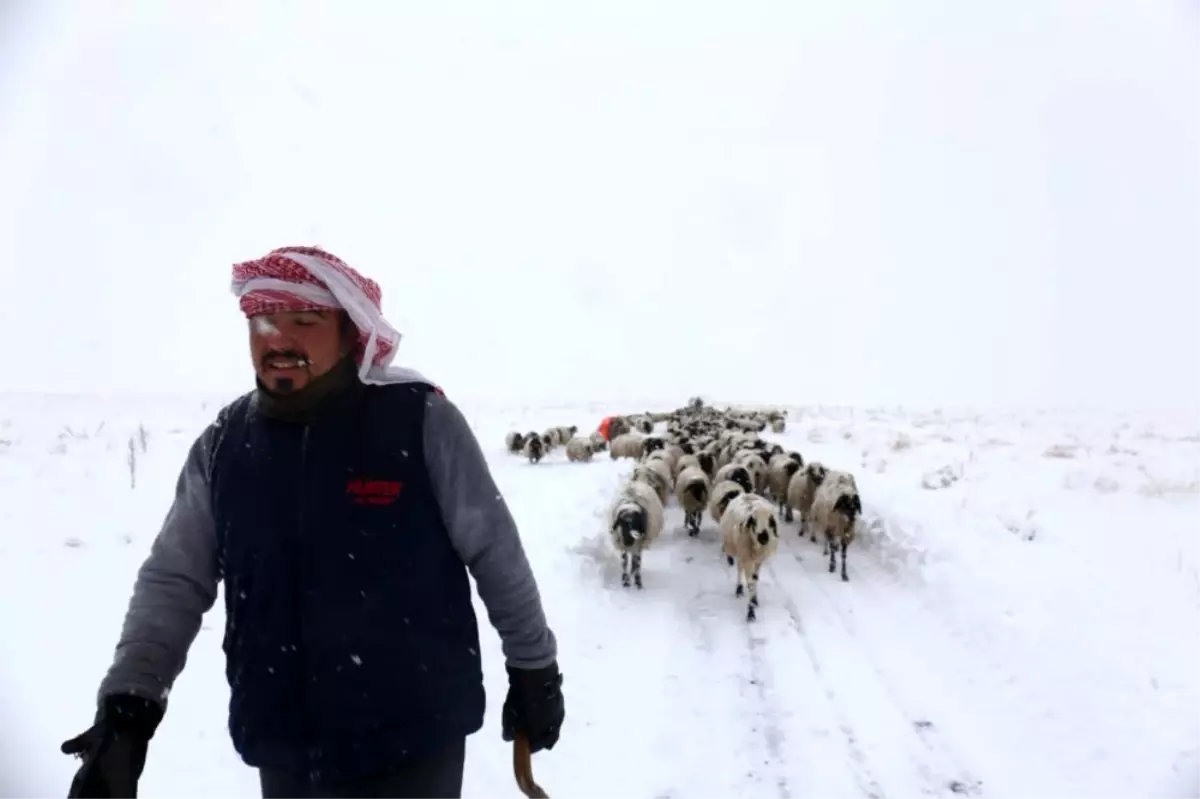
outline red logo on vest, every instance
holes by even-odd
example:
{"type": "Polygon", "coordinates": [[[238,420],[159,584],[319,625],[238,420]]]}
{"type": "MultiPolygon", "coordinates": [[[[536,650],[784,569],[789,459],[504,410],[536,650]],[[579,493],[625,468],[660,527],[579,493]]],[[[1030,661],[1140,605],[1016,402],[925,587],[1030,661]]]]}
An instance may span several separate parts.
{"type": "Polygon", "coordinates": [[[390,505],[395,503],[403,487],[403,483],[398,481],[363,479],[356,478],[348,481],[346,491],[352,502],[357,505],[390,505]]]}

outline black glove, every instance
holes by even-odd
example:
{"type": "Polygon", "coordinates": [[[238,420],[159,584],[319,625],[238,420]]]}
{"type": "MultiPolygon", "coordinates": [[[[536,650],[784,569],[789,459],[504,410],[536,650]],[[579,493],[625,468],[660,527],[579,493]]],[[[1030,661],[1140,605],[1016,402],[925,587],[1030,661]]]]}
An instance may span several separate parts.
{"type": "Polygon", "coordinates": [[[104,697],[95,724],[82,734],[61,744],[61,752],[81,757],[82,763],[72,782],[68,795],[69,799],[131,799],[137,796],[137,783],[143,769],[149,742],[162,718],[164,710],[160,704],[134,696],[121,694],[104,697]]]}
{"type": "Polygon", "coordinates": [[[524,669],[507,667],[510,686],[502,711],[502,737],[504,741],[512,742],[518,731],[524,733],[529,742],[531,752],[552,749],[558,740],[565,714],[564,701],[561,689],[563,679],[556,662],[539,669],[524,669]]]}

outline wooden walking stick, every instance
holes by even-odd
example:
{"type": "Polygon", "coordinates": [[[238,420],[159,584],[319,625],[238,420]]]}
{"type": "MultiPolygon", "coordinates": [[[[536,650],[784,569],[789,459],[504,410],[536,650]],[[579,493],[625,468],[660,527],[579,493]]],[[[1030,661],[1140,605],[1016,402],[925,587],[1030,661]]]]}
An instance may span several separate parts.
{"type": "Polygon", "coordinates": [[[531,763],[531,752],[528,740],[524,733],[519,732],[514,736],[513,749],[513,763],[514,775],[518,786],[524,795],[530,799],[549,799],[548,794],[534,781],[531,763]]]}

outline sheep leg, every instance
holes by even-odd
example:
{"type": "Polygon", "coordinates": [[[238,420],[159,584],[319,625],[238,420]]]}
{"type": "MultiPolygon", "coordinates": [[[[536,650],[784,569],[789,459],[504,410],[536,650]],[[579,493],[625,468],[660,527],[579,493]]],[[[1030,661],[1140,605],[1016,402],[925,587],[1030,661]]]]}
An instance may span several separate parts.
{"type": "Polygon", "coordinates": [[[787,502],[783,502],[782,504],[784,519],[785,522],[789,523],[793,522],[794,518],[793,511],[792,507],[787,502]]]}
{"type": "Polygon", "coordinates": [[[842,581],[847,582],[848,580],[848,576],[846,568],[846,555],[849,541],[846,537],[841,540],[841,577],[842,581]]]}
{"type": "Polygon", "coordinates": [[[628,588],[630,585],[629,560],[629,555],[627,552],[623,552],[621,556],[622,564],[622,586],[628,588]]]}
{"type": "Polygon", "coordinates": [[[632,555],[632,567],[634,584],[636,588],[641,589],[643,588],[641,567],[642,563],[642,557],[640,553],[636,553],[632,555]]]}
{"type": "Polygon", "coordinates": [[[735,590],[735,597],[741,597],[745,595],[744,578],[744,570],[739,562],[737,570],[737,584],[735,590]]]}
{"type": "Polygon", "coordinates": [[[748,593],[749,597],[747,605],[746,621],[750,622],[756,620],[756,609],[758,604],[757,593],[757,581],[758,577],[757,570],[749,575],[748,584],[748,593]]]}
{"type": "Polygon", "coordinates": [[[825,547],[828,552],[829,558],[829,573],[834,573],[836,569],[836,555],[837,547],[827,533],[825,547]]]}

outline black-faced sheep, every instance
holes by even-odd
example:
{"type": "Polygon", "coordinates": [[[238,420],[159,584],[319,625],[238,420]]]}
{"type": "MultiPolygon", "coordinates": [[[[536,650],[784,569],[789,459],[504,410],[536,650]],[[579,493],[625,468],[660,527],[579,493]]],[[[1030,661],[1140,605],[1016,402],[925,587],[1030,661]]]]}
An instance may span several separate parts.
{"type": "Polygon", "coordinates": [[[593,443],[589,438],[581,437],[573,437],[567,442],[566,449],[566,454],[569,461],[574,462],[586,462],[591,461],[595,451],[593,443]]]}
{"type": "Polygon", "coordinates": [[[591,443],[594,452],[600,452],[606,450],[608,446],[608,442],[599,431],[593,431],[588,437],[591,443]]]}
{"type": "Polygon", "coordinates": [[[743,465],[750,473],[754,493],[761,495],[766,491],[768,483],[768,468],[767,463],[757,451],[751,450],[742,450],[736,454],[733,462],[743,465]]]}
{"type": "Polygon", "coordinates": [[[642,459],[643,464],[652,461],[658,461],[662,463],[666,466],[667,472],[673,479],[676,460],[672,451],[667,449],[653,451],[642,459]]]}
{"type": "Polygon", "coordinates": [[[783,514],[784,522],[793,522],[793,510],[787,498],[787,490],[793,475],[804,466],[803,461],[799,453],[782,453],[772,456],[768,466],[768,481],[771,497],[778,503],[779,509],[783,514]]]}
{"type": "Polygon", "coordinates": [[[688,529],[689,536],[695,537],[699,534],[704,510],[707,508],[711,492],[711,484],[707,475],[697,465],[684,468],[675,479],[675,494],[680,506],[684,511],[685,525],[688,529]]]}
{"type": "Polygon", "coordinates": [[[673,484],[672,476],[668,465],[664,458],[651,458],[635,466],[631,479],[643,482],[650,486],[656,493],[661,503],[665,506],[673,484]]]}
{"type": "Polygon", "coordinates": [[[836,552],[841,549],[841,579],[847,582],[846,554],[849,543],[854,540],[856,523],[862,511],[861,501],[852,476],[843,472],[835,472],[831,470],[817,490],[811,509],[812,526],[823,533],[825,544],[823,554],[829,554],[829,573],[836,571],[836,552]]]}
{"type": "Polygon", "coordinates": [[[609,515],[609,532],[614,545],[621,554],[622,564],[622,586],[629,587],[631,575],[636,588],[642,588],[641,563],[643,551],[649,547],[662,531],[664,523],[664,509],[654,491],[642,482],[631,481],[625,485],[616,498],[609,515]]]}
{"type": "Polygon", "coordinates": [[[778,523],[772,504],[763,497],[753,494],[741,494],[731,501],[725,511],[719,525],[725,554],[730,565],[736,564],[738,571],[738,579],[735,595],[739,597],[748,592],[747,621],[755,620],[758,602],[757,591],[759,572],[762,566],[775,552],[778,546],[778,523]]]}
{"type": "Polygon", "coordinates": [[[801,537],[808,531],[812,542],[817,541],[815,528],[811,524],[810,513],[816,492],[825,479],[828,469],[820,462],[812,461],[791,476],[786,493],[787,504],[800,514],[799,528],[798,532],[801,537]]]}
{"type": "Polygon", "coordinates": [[[522,452],[525,442],[525,437],[521,432],[514,431],[507,434],[505,440],[508,452],[514,454],[518,454],[522,452]]]}
{"type": "Polygon", "coordinates": [[[641,456],[644,458],[653,452],[663,450],[666,446],[665,440],[660,437],[652,435],[648,435],[642,439],[642,449],[641,456]]]}
{"type": "Polygon", "coordinates": [[[639,459],[641,456],[643,435],[631,432],[612,438],[609,445],[610,457],[615,460],[621,458],[639,459]]]}
{"type": "Polygon", "coordinates": [[[678,475],[682,473],[684,469],[692,467],[699,467],[699,460],[697,456],[692,454],[685,454],[676,459],[673,471],[677,481],[678,475]]]}
{"type": "Polygon", "coordinates": [[[747,492],[740,484],[731,480],[715,482],[711,491],[709,505],[709,512],[715,523],[719,524],[730,502],[737,497],[747,492]]]}
{"type": "Polygon", "coordinates": [[[730,463],[717,469],[713,482],[718,484],[727,481],[732,481],[741,486],[746,493],[752,493],[754,490],[754,484],[750,472],[745,465],[734,463],[730,463]]]}
{"type": "Polygon", "coordinates": [[[530,462],[536,464],[546,455],[548,450],[541,436],[535,433],[527,438],[523,448],[523,452],[530,462]]]}

